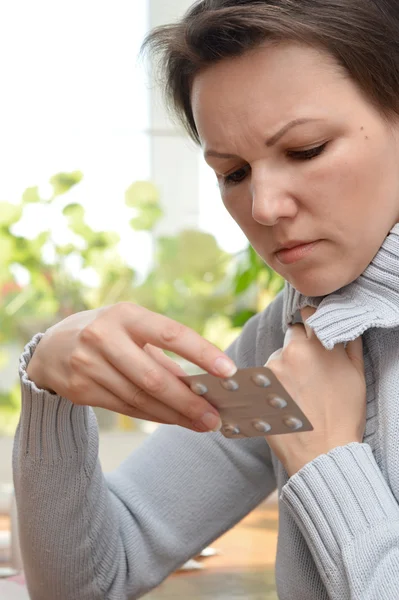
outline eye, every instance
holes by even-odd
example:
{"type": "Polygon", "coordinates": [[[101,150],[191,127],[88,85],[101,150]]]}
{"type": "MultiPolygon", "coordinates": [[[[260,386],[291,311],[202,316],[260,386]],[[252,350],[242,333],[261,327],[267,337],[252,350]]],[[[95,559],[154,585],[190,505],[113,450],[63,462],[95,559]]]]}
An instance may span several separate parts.
{"type": "Polygon", "coordinates": [[[310,160],[317,157],[317,156],[321,155],[327,146],[328,142],[311,149],[300,151],[288,151],[287,153],[288,157],[294,160],[310,160]]]}
{"type": "Polygon", "coordinates": [[[226,185],[236,185],[243,181],[246,177],[250,171],[251,169],[250,165],[246,165],[246,166],[241,168],[226,176],[223,176],[223,183],[226,185]]]}

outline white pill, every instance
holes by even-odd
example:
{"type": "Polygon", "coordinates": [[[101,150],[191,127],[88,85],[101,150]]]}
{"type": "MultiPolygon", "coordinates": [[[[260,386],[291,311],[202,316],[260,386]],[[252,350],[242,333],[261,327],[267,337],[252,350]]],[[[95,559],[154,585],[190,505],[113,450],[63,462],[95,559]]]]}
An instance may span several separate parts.
{"type": "Polygon", "coordinates": [[[239,389],[239,385],[235,380],[231,379],[226,379],[228,380],[223,380],[220,382],[223,388],[229,391],[236,391],[239,389]]]}
{"type": "Polygon", "coordinates": [[[207,387],[203,384],[199,382],[195,382],[197,383],[194,383],[190,386],[192,391],[196,394],[201,396],[207,393],[208,391],[207,387]]]}
{"type": "Polygon", "coordinates": [[[267,387],[271,385],[269,378],[262,374],[257,374],[252,377],[252,381],[259,387],[267,387]]]}
{"type": "Polygon", "coordinates": [[[223,432],[228,435],[239,435],[240,433],[240,429],[235,425],[229,424],[227,424],[223,426],[223,432]]]}
{"type": "Polygon", "coordinates": [[[277,396],[272,396],[274,397],[270,397],[268,401],[269,405],[277,409],[282,409],[286,407],[287,406],[287,402],[284,399],[277,396]]]}
{"type": "Polygon", "coordinates": [[[283,420],[283,421],[285,425],[289,428],[293,430],[297,430],[303,426],[303,424],[301,420],[295,417],[288,417],[283,420]]]}
{"type": "Polygon", "coordinates": [[[259,420],[253,422],[253,426],[258,432],[265,433],[269,432],[271,430],[271,426],[269,423],[259,420]]]}

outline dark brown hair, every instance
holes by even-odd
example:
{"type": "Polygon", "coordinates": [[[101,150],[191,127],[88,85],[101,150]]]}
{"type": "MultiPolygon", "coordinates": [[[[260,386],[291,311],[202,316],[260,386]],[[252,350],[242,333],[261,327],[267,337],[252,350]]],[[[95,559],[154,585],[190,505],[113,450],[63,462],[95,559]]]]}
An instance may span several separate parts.
{"type": "Polygon", "coordinates": [[[199,143],[199,139],[192,111],[190,96],[193,79],[200,70],[223,59],[241,55],[267,41],[297,41],[327,50],[346,71],[373,104],[387,117],[399,114],[399,0],[199,0],[193,5],[179,22],[156,28],[149,33],[143,45],[143,50],[150,50],[158,60],[167,102],[193,139],[199,143]]]}

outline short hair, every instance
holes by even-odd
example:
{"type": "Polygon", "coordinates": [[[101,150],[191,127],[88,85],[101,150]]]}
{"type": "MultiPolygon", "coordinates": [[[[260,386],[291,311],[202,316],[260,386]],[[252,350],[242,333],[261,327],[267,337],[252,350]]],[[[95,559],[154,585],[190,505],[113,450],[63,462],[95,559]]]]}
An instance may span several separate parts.
{"type": "Polygon", "coordinates": [[[147,36],[143,45],[143,51],[149,50],[158,61],[167,103],[192,138],[199,144],[199,137],[193,115],[191,103],[191,89],[194,78],[201,70],[224,59],[238,56],[268,41],[296,41],[326,50],[334,57],[369,100],[388,118],[399,114],[399,0],[201,0],[194,3],[179,22],[154,28],[147,36]]]}

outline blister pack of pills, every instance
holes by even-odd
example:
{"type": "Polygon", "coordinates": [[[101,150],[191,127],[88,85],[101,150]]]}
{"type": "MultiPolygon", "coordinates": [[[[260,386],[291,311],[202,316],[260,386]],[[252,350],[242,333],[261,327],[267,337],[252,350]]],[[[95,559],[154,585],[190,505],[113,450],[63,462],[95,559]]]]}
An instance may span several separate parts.
{"type": "Polygon", "coordinates": [[[266,367],[239,369],[233,377],[224,380],[209,374],[185,376],[180,379],[196,394],[202,396],[219,411],[223,424],[221,432],[226,438],[240,439],[253,437],[309,431],[314,430],[310,422],[296,403],[286,391],[272,371],[266,367]]]}

